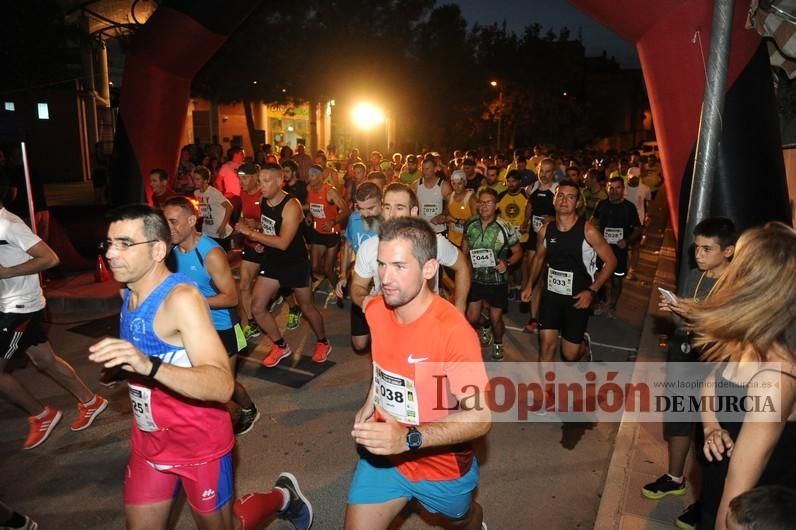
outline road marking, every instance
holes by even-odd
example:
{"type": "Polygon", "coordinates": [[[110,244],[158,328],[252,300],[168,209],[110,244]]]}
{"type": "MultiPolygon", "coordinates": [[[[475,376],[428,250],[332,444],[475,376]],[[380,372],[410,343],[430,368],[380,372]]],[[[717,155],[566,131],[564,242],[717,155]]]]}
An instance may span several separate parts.
{"type": "MultiPolygon", "coordinates": [[[[316,374],[312,372],[291,367],[278,365],[272,369],[276,368],[298,374],[308,376],[314,377],[316,374]]],[[[239,360],[240,359],[253,364],[262,365],[262,361],[244,356],[239,356],[239,360]]]]}
{"type": "MultiPolygon", "coordinates": [[[[637,348],[613,345],[604,343],[597,342],[592,339],[591,344],[594,346],[598,346],[611,349],[619,350],[621,351],[636,352],[637,348]]],[[[523,328],[512,326],[506,326],[504,328],[508,330],[515,331],[525,333],[523,328]]]]}

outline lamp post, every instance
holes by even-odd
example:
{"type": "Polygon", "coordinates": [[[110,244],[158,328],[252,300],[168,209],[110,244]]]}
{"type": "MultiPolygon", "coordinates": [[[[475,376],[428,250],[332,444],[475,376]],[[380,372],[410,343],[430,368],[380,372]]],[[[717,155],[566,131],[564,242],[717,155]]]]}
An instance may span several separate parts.
{"type": "MultiPolygon", "coordinates": [[[[497,110],[497,118],[496,151],[499,152],[501,144],[502,115],[503,105],[503,90],[501,85],[499,89],[499,94],[497,110]]],[[[493,80],[489,82],[492,87],[498,87],[499,85],[498,81],[493,80]]]]}
{"type": "Polygon", "coordinates": [[[355,126],[363,130],[365,137],[365,151],[369,152],[369,131],[384,122],[385,118],[383,111],[371,103],[365,102],[361,102],[354,106],[352,116],[355,126]]]}

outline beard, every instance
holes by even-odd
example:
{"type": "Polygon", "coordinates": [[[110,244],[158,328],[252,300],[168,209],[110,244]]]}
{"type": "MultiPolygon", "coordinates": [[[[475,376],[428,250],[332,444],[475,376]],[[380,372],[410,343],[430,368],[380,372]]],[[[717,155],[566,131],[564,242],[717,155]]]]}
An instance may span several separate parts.
{"type": "Polygon", "coordinates": [[[367,217],[363,216],[362,219],[364,226],[370,231],[374,231],[379,228],[380,222],[380,216],[369,216],[367,217]]]}
{"type": "Polygon", "coordinates": [[[390,308],[393,309],[403,306],[415,299],[421,291],[423,286],[422,282],[417,285],[417,288],[409,288],[405,290],[398,290],[395,292],[388,295],[382,292],[385,304],[390,308]]]}

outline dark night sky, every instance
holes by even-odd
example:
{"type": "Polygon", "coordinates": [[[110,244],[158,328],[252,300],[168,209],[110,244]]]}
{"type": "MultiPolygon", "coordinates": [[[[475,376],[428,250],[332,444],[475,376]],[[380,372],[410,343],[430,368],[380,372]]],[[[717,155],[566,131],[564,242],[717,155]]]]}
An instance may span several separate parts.
{"type": "Polygon", "coordinates": [[[476,22],[487,24],[494,22],[508,21],[508,27],[519,34],[528,25],[538,21],[546,29],[552,26],[555,31],[566,25],[571,31],[572,38],[577,38],[578,28],[582,29],[583,40],[587,55],[591,56],[600,55],[604,49],[609,56],[614,56],[624,68],[639,68],[639,61],[635,48],[628,42],[579,11],[565,0],[440,0],[437,4],[451,3],[458,4],[464,16],[471,25],[476,22]]]}

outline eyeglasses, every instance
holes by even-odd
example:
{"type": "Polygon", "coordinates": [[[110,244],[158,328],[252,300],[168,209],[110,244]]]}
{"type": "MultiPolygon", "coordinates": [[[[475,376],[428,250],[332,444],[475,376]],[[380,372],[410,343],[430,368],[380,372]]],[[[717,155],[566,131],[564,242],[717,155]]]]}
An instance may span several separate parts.
{"type": "Polygon", "coordinates": [[[477,201],[477,203],[475,203],[479,206],[486,205],[493,205],[497,203],[493,200],[487,200],[485,201],[477,201]]]}
{"type": "Polygon", "coordinates": [[[128,250],[132,247],[138,245],[153,243],[157,242],[159,240],[151,240],[139,242],[133,242],[125,240],[105,240],[99,244],[99,248],[104,251],[112,249],[123,252],[128,250]]]}

